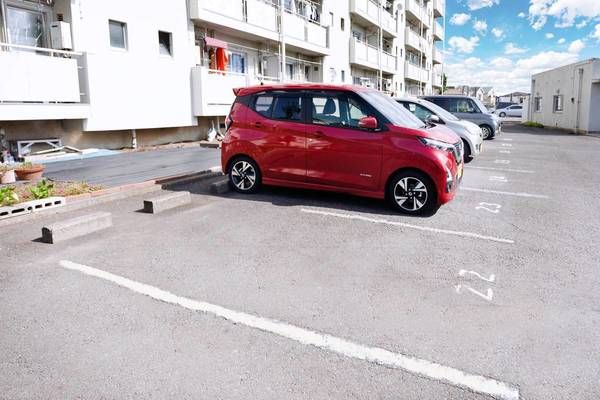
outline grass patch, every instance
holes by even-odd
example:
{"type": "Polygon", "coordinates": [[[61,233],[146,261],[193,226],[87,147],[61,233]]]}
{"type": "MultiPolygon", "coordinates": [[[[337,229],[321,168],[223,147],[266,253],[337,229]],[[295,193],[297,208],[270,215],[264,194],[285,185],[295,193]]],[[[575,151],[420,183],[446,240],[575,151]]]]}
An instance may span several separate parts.
{"type": "Polygon", "coordinates": [[[544,128],[544,125],[540,123],[531,121],[527,121],[522,124],[522,125],[527,127],[540,128],[544,128]]]}
{"type": "Polygon", "coordinates": [[[40,182],[34,183],[12,185],[4,187],[7,191],[6,195],[6,199],[12,199],[13,204],[15,204],[13,196],[9,196],[8,189],[18,197],[16,203],[52,196],[65,197],[78,195],[97,191],[103,189],[103,187],[99,185],[91,185],[85,182],[76,182],[54,181],[49,183],[46,179],[44,184],[40,184],[40,182]]]}

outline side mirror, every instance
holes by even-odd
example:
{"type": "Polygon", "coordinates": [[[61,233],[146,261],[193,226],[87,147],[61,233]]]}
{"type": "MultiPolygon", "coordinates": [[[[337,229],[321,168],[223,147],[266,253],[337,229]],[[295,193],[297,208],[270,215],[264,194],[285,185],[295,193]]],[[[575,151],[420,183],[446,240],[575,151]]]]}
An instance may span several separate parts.
{"type": "Polygon", "coordinates": [[[365,129],[377,129],[378,125],[378,122],[376,118],[371,116],[368,116],[361,118],[358,123],[358,127],[365,129]]]}
{"type": "Polygon", "coordinates": [[[432,114],[428,117],[427,116],[426,122],[430,124],[438,124],[442,123],[442,122],[438,115],[432,114]]]}

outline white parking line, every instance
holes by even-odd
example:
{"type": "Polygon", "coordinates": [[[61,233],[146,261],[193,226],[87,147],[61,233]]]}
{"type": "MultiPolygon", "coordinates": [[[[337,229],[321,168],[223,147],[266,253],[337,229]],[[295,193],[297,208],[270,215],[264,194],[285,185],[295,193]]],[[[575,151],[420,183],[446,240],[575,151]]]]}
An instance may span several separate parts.
{"type": "Polygon", "coordinates": [[[279,321],[229,309],[216,305],[178,296],[167,291],[98,269],[64,260],[59,262],[61,267],[108,281],[137,293],[148,296],[157,300],[182,307],[194,311],[199,311],[219,317],[232,322],[273,334],[307,345],[312,346],[351,358],[362,360],[390,368],[402,370],[422,376],[503,400],[519,400],[519,389],[510,384],[480,375],[472,374],[450,367],[426,360],[394,352],[381,348],[366,346],[333,336],[306,329],[279,321]]]}
{"type": "Polygon", "coordinates": [[[510,138],[501,138],[496,140],[503,141],[511,141],[514,139],[510,138]]]}
{"type": "Polygon", "coordinates": [[[347,214],[330,212],[318,210],[301,208],[301,212],[326,216],[355,220],[359,220],[378,224],[382,224],[407,228],[423,231],[459,236],[510,244],[514,244],[514,241],[510,239],[500,238],[491,236],[487,236],[475,233],[427,227],[415,225],[383,219],[371,218],[356,214],[347,214]]]}
{"type": "Polygon", "coordinates": [[[507,168],[484,167],[478,166],[465,166],[465,168],[470,169],[490,170],[495,171],[503,171],[507,172],[526,173],[531,174],[535,173],[535,171],[529,170],[513,169],[507,168]]]}
{"type": "Polygon", "coordinates": [[[545,199],[549,199],[550,197],[545,195],[533,194],[521,192],[512,192],[492,190],[476,188],[465,187],[461,187],[459,190],[478,192],[497,194],[513,196],[521,197],[525,197],[545,199]]]}

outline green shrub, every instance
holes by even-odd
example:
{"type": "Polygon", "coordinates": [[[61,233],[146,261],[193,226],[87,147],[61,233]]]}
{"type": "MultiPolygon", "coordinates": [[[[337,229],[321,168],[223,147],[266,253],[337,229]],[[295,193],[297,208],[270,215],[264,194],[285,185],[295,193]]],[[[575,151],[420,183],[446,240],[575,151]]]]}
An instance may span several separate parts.
{"type": "Polygon", "coordinates": [[[15,191],[15,187],[13,186],[6,186],[0,188],[0,206],[9,206],[15,204],[19,201],[19,197],[15,191]]]}
{"type": "Polygon", "coordinates": [[[540,128],[544,128],[544,125],[540,123],[531,121],[528,121],[523,123],[523,126],[529,127],[540,128]]]}
{"type": "Polygon", "coordinates": [[[48,183],[47,179],[44,179],[38,182],[36,186],[32,187],[29,189],[34,199],[42,199],[47,198],[51,196],[53,192],[54,186],[52,183],[48,183]]]}

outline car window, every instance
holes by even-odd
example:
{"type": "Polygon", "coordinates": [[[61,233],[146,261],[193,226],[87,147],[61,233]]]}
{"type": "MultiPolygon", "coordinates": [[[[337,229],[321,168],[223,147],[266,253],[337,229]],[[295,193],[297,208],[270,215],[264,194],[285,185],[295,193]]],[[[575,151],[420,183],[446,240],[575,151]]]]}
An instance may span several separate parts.
{"type": "Polygon", "coordinates": [[[514,109],[519,110],[523,109],[522,108],[522,106],[515,106],[514,109]]]}
{"type": "Polygon", "coordinates": [[[285,95],[280,95],[275,97],[274,101],[272,114],[271,118],[281,120],[300,121],[302,120],[303,100],[300,94],[287,94],[285,95]]]}
{"type": "Polygon", "coordinates": [[[359,120],[368,115],[368,109],[364,103],[350,96],[343,94],[333,94],[314,95],[312,98],[312,110],[311,119],[314,124],[343,127],[359,128],[359,120]]]}
{"type": "Polygon", "coordinates": [[[274,97],[271,95],[260,95],[256,97],[254,106],[254,110],[258,113],[268,118],[272,117],[271,116],[274,97]]]}
{"type": "Polygon", "coordinates": [[[392,124],[396,126],[406,127],[416,129],[426,127],[420,120],[391,97],[376,90],[372,89],[362,90],[357,93],[359,96],[392,124]]]}
{"type": "Polygon", "coordinates": [[[462,98],[456,100],[456,111],[454,112],[465,113],[472,113],[476,112],[476,110],[473,102],[469,99],[466,98],[462,99],[462,98]]]}
{"type": "Polygon", "coordinates": [[[406,109],[407,109],[423,122],[426,122],[431,115],[435,114],[425,107],[422,106],[422,105],[410,102],[402,102],[402,103],[406,109]]]}

